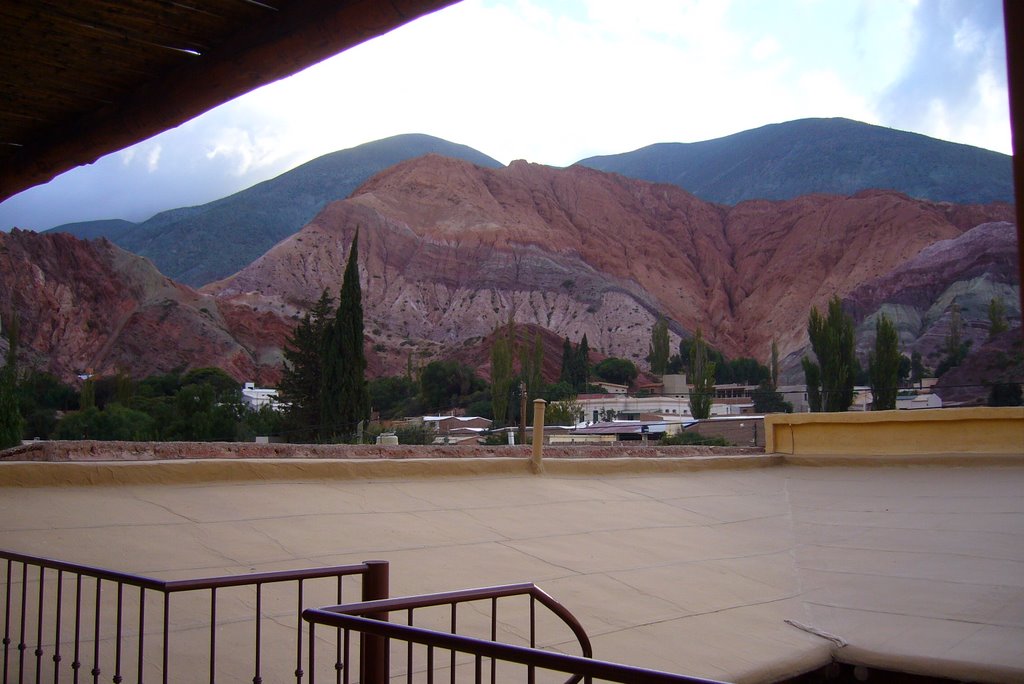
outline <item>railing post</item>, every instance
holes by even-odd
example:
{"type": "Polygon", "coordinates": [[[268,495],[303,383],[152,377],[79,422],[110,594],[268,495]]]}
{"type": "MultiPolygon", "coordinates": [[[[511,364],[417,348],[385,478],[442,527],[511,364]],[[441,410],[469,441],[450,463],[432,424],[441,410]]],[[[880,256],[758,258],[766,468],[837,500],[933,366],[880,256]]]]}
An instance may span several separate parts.
{"type": "Polygon", "coordinates": [[[547,401],[538,398],[534,400],[533,437],[531,464],[531,470],[535,473],[539,473],[543,472],[542,452],[543,448],[545,411],[547,401]]]}
{"type": "MultiPolygon", "coordinates": [[[[389,649],[386,638],[363,633],[361,637],[360,680],[361,684],[386,684],[390,677],[389,649]]],[[[368,569],[363,577],[362,588],[362,602],[389,598],[389,561],[376,560],[366,562],[368,569]]],[[[366,617],[378,620],[387,621],[389,617],[387,610],[366,615],[366,617]]]]}

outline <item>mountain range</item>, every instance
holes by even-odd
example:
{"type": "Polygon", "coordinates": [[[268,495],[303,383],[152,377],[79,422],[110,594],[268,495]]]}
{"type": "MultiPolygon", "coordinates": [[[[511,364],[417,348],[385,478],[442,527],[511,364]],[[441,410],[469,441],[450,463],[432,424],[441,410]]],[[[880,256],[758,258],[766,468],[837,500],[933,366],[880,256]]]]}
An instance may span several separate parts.
{"type": "MultiPolygon", "coordinates": [[[[586,159],[577,164],[648,181],[673,184],[705,200],[730,205],[749,199],[789,199],[813,193],[849,195],[872,188],[891,189],[919,198],[960,203],[1012,202],[1011,158],[1007,155],[844,119],[807,119],[762,127],[715,140],[686,144],[666,142],[624,154],[586,159]]],[[[399,162],[431,153],[466,160],[485,168],[498,168],[502,164],[476,150],[425,135],[401,135],[323,156],[278,177],[209,204],[163,212],[139,224],[118,220],[93,221],[59,226],[52,231],[69,233],[84,238],[106,237],[125,249],[148,258],[165,274],[180,282],[198,287],[236,272],[309,222],[328,202],[344,199],[374,175],[399,162]]]]}
{"type": "Polygon", "coordinates": [[[168,210],[138,224],[121,220],[89,221],[58,226],[51,231],[71,234],[86,239],[105,237],[126,250],[150,259],[161,272],[182,283],[197,286],[231,274],[248,264],[282,239],[296,232],[312,219],[328,202],[346,198],[369,177],[401,161],[430,153],[463,159],[485,167],[500,167],[499,162],[471,148],[426,135],[411,134],[397,136],[322,156],[277,177],[205,205],[168,210]]]}
{"type": "Polygon", "coordinates": [[[961,203],[1013,202],[1012,158],[1008,155],[912,133],[839,118],[825,119],[806,119],[770,125],[707,141],[692,143],[660,143],[622,154],[587,158],[578,164],[653,182],[674,184],[705,200],[730,205],[753,199],[785,200],[812,193],[848,195],[867,189],[892,189],[920,199],[961,203]]]}
{"type": "Polygon", "coordinates": [[[1011,325],[1019,325],[1013,208],[1005,203],[961,204],[920,200],[892,190],[870,190],[847,196],[814,194],[783,201],[751,200],[732,207],[704,201],[673,185],[651,183],[578,166],[562,169],[521,162],[493,169],[448,156],[428,155],[401,162],[370,178],[346,199],[327,204],[312,221],[235,274],[196,290],[165,277],[150,263],[102,239],[83,241],[67,235],[18,231],[0,235],[0,310],[14,310],[21,321],[24,357],[66,378],[80,372],[108,373],[123,369],[137,376],[184,367],[219,365],[240,379],[274,383],[280,370],[280,349],[292,324],[325,288],[336,295],[352,240],[358,228],[370,374],[394,373],[444,357],[486,359],[487,334],[510,318],[577,340],[585,333],[593,350],[643,362],[656,316],[669,316],[673,344],[698,328],[724,353],[765,359],[774,339],[784,356],[784,378],[799,380],[796,369],[807,346],[807,312],[838,294],[856,318],[861,351],[868,349],[877,313],[897,314],[903,352],[919,351],[934,367],[955,303],[960,307],[967,337],[980,352],[986,344],[985,306],[992,296],[1004,297],[1011,325]]]}

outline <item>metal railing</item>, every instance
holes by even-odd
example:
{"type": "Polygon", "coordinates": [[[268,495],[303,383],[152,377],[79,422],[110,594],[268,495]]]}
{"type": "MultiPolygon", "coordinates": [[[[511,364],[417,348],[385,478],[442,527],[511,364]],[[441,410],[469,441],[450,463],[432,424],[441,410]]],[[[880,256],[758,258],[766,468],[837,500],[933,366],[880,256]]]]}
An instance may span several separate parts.
{"type": "MultiPolygon", "coordinates": [[[[521,666],[526,683],[535,684],[539,672],[570,674],[565,684],[594,680],[614,682],[691,683],[713,681],[592,659],[592,645],[581,624],[567,609],[534,584],[526,583],[390,599],[304,610],[301,617],[309,623],[309,671],[315,672],[317,625],[343,631],[335,656],[336,681],[340,684],[349,684],[350,632],[379,637],[386,656],[403,650],[392,651],[393,642],[405,643],[405,679],[410,684],[415,680],[434,684],[437,670],[448,669],[449,682],[466,681],[471,677],[477,684],[498,682],[500,663],[502,678],[507,681],[522,681],[524,677],[511,675],[508,666],[521,666]],[[529,602],[528,646],[498,641],[498,598],[528,596],[529,602]],[[538,648],[536,606],[539,602],[572,631],[581,651],[581,655],[572,655],[538,648]],[[488,639],[457,634],[459,604],[479,601],[490,602],[488,639]],[[422,607],[450,606],[447,631],[414,625],[414,611],[422,607]],[[405,624],[389,621],[389,615],[404,612],[405,624]],[[418,665],[414,657],[416,645],[423,647],[418,665]],[[460,665],[457,661],[457,653],[471,656],[460,665]],[[448,657],[436,654],[435,650],[447,652],[448,657]]],[[[397,675],[389,669],[380,679],[363,679],[361,684],[382,684],[397,675]]],[[[309,682],[316,684],[312,675],[309,682]]]]}
{"type": "MultiPolygon", "coordinates": [[[[294,642],[295,668],[287,675],[300,684],[303,680],[304,646],[301,614],[308,583],[313,580],[335,580],[335,586],[321,587],[341,602],[344,576],[362,575],[361,597],[365,602],[388,597],[388,562],[378,561],[331,567],[180,580],[163,580],[0,550],[0,568],[6,568],[3,596],[3,682],[50,681],[59,684],[63,675],[77,684],[85,673],[96,684],[101,677],[116,684],[133,680],[141,684],[148,675],[168,683],[173,669],[176,681],[200,681],[204,663],[208,665],[208,682],[215,683],[218,675],[218,632],[229,632],[227,625],[246,629],[251,640],[251,677],[237,670],[238,646],[232,643],[230,681],[263,682],[265,642],[272,639],[275,656],[283,650],[277,636],[264,637],[264,622],[277,627],[286,613],[265,608],[264,587],[294,582],[294,628],[285,631],[294,642]],[[182,614],[184,625],[176,624],[175,631],[188,632],[188,644],[178,649],[179,661],[172,663],[171,596],[209,591],[208,601],[199,601],[200,617],[192,610],[182,614]],[[234,617],[218,621],[218,590],[249,587],[246,596],[231,595],[234,617]],[[158,617],[146,612],[147,603],[162,603],[158,617]],[[156,656],[147,647],[155,640],[160,646],[156,656]],[[195,634],[208,629],[208,638],[197,638],[195,634]],[[200,614],[206,609],[208,620],[200,614]]],[[[275,605],[292,598],[274,594],[275,605]]]]}

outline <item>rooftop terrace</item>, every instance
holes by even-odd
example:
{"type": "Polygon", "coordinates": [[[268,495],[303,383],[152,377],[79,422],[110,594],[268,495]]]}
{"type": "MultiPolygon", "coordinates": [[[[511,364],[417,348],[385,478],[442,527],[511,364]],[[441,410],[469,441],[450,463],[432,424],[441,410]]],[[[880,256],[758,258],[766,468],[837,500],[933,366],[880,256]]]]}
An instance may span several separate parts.
{"type": "Polygon", "coordinates": [[[768,682],[838,661],[978,681],[1022,681],[1024,674],[1024,457],[1010,454],[976,465],[971,455],[946,454],[933,466],[893,467],[791,465],[771,456],[550,461],[544,475],[531,475],[526,459],[359,461],[260,460],[153,463],[0,464],[0,548],[160,577],[178,578],[354,563],[374,557],[391,561],[391,596],[532,580],[574,612],[591,636],[597,658],[728,681],[768,682]],[[55,485],[71,479],[91,485],[55,485]],[[70,479],[55,473],[77,470],[70,479]]]}

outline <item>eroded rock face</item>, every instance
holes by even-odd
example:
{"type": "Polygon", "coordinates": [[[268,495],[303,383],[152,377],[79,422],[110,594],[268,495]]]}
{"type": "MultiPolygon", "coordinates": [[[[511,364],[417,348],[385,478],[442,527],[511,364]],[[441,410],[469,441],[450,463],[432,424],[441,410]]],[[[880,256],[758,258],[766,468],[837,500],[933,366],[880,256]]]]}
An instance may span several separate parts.
{"type": "Polygon", "coordinates": [[[0,307],[17,311],[23,327],[23,347],[38,365],[66,377],[82,370],[108,374],[122,368],[136,376],[201,365],[218,365],[239,379],[275,383],[280,366],[280,348],[291,326],[325,289],[337,297],[349,248],[358,228],[369,374],[397,373],[441,357],[476,359],[485,376],[489,333],[509,319],[550,330],[548,366],[558,364],[562,336],[577,342],[585,333],[594,353],[632,358],[644,369],[651,328],[659,312],[670,318],[672,343],[699,328],[726,355],[767,359],[773,337],[792,368],[807,344],[806,321],[810,306],[822,308],[834,293],[846,298],[862,321],[885,305],[905,307],[909,340],[940,333],[944,302],[981,277],[996,277],[1000,287],[1012,288],[1019,280],[1005,268],[981,266],[1007,228],[972,227],[1013,218],[1008,205],[964,206],[918,201],[895,192],[871,191],[848,197],[814,195],[781,202],[751,201],[730,208],[701,201],[677,187],[647,183],[579,167],[557,169],[518,161],[503,169],[486,169],[449,158],[429,156],[399,164],[371,179],[349,199],[328,205],[311,223],[235,275],[196,291],[165,278],[148,263],[103,241],[82,242],[61,234],[0,233],[0,307]],[[979,255],[965,262],[960,252],[979,255]]]}
{"type": "Polygon", "coordinates": [[[962,326],[962,339],[971,343],[979,351],[989,336],[988,306],[993,297],[1003,300],[1009,325],[1016,327],[1020,321],[1016,234],[1015,226],[1008,222],[992,222],[979,225],[953,238],[935,242],[885,275],[865,282],[849,293],[843,305],[862,323],[860,339],[864,354],[874,341],[874,319],[883,312],[896,323],[905,353],[920,352],[926,365],[934,368],[941,360],[946,339],[949,334],[954,304],[958,308],[962,326]]]}
{"type": "Polygon", "coordinates": [[[304,309],[326,288],[337,292],[350,242],[358,226],[367,327],[384,368],[403,367],[410,348],[429,358],[486,335],[512,314],[517,322],[539,325],[577,341],[585,333],[593,349],[641,361],[647,354],[651,327],[659,311],[673,319],[672,339],[701,327],[712,343],[731,356],[766,358],[773,337],[792,364],[806,344],[806,320],[811,305],[822,308],[834,293],[845,297],[863,283],[883,277],[934,242],[953,239],[979,223],[1013,216],[1007,205],[965,206],[917,201],[895,192],[871,191],[848,197],[815,195],[782,202],[752,201],[730,208],[704,202],[673,186],[652,184],[580,168],[559,169],[520,162],[496,171],[441,157],[424,157],[398,165],[370,180],[348,200],[329,205],[312,223],[236,275],[203,289],[227,297],[262,297],[284,309],[304,309]]]}
{"type": "Polygon", "coordinates": [[[40,234],[17,230],[0,234],[0,310],[16,314],[20,328],[20,348],[32,364],[68,380],[78,373],[112,374],[121,369],[136,377],[188,367],[217,366],[237,377],[272,382],[279,372],[279,348],[290,325],[284,317],[203,294],[165,278],[146,260],[123,251],[104,239],[88,243],[64,234],[40,234]]]}

